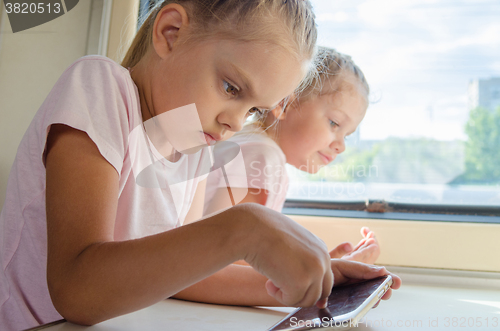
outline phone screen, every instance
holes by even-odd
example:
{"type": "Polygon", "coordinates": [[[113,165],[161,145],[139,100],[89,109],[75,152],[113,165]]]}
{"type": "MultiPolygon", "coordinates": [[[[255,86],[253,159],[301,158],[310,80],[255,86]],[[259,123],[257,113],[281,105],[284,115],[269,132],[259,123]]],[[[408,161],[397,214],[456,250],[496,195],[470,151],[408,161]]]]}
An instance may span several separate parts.
{"type": "Polygon", "coordinates": [[[323,320],[326,318],[335,320],[336,316],[344,315],[354,311],[363,304],[367,298],[379,289],[380,285],[386,280],[387,276],[384,276],[370,280],[343,286],[334,287],[328,299],[327,309],[320,309],[315,306],[309,307],[301,308],[295,312],[273,328],[271,330],[275,331],[289,329],[297,325],[298,321],[307,321],[317,319],[323,320]]]}

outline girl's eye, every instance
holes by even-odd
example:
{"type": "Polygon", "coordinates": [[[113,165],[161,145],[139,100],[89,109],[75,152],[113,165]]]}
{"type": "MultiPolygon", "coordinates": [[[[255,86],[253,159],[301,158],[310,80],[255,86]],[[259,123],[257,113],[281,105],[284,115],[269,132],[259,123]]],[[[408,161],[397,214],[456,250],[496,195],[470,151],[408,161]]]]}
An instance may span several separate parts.
{"type": "Polygon", "coordinates": [[[263,115],[263,111],[260,109],[256,107],[251,108],[248,112],[249,114],[250,115],[257,114],[260,115],[258,116],[263,115]]]}
{"type": "Polygon", "coordinates": [[[337,123],[332,120],[329,120],[330,125],[331,127],[335,127],[339,126],[337,123]]]}
{"type": "Polygon", "coordinates": [[[236,96],[236,95],[239,91],[238,88],[237,88],[226,81],[223,81],[223,85],[225,92],[231,95],[236,96]]]}

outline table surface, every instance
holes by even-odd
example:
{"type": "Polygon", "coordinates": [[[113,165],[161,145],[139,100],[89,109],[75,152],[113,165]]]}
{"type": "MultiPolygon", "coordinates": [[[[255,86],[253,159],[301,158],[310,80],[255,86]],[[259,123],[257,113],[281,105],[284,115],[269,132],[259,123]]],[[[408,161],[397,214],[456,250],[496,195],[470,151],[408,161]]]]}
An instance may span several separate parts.
{"type": "MultiPolygon", "coordinates": [[[[469,289],[454,287],[407,285],[394,292],[390,300],[381,302],[381,304],[366,315],[364,323],[359,324],[356,330],[464,330],[493,330],[500,331],[500,290],[469,289]]],[[[262,308],[226,306],[196,303],[172,299],[168,299],[147,308],[88,327],[79,326],[66,322],[43,329],[49,331],[100,330],[98,331],[157,330],[182,331],[187,330],[216,331],[232,330],[265,331],[286,316],[294,308],[262,308]]]]}

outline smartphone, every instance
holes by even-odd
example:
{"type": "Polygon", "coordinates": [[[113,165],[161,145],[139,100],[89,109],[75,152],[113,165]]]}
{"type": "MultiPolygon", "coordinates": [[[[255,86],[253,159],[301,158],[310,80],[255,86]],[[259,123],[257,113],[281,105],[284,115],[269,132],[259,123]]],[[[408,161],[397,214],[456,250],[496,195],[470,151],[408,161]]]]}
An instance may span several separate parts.
{"type": "Polygon", "coordinates": [[[366,314],[382,297],[392,285],[392,277],[388,275],[386,276],[348,285],[333,287],[332,291],[328,299],[327,308],[323,309],[316,307],[312,307],[298,308],[282,320],[267,331],[301,331],[322,329],[323,330],[347,330],[356,326],[359,322],[366,314]]]}

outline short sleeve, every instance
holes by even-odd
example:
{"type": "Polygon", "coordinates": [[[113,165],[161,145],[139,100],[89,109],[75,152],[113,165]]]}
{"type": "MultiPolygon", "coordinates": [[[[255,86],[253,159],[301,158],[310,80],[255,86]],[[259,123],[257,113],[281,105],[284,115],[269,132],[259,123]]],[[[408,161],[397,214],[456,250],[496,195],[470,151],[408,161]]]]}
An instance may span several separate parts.
{"type": "MultiPolygon", "coordinates": [[[[101,154],[116,170],[120,175],[127,147],[130,129],[129,118],[129,111],[131,107],[131,79],[127,72],[124,68],[104,57],[84,57],[76,62],[63,73],[42,106],[46,107],[45,111],[47,115],[44,121],[45,135],[48,135],[51,124],[64,124],[87,133],[90,138],[97,146],[101,154]]],[[[46,136],[41,148],[45,151],[46,136]]]]}

